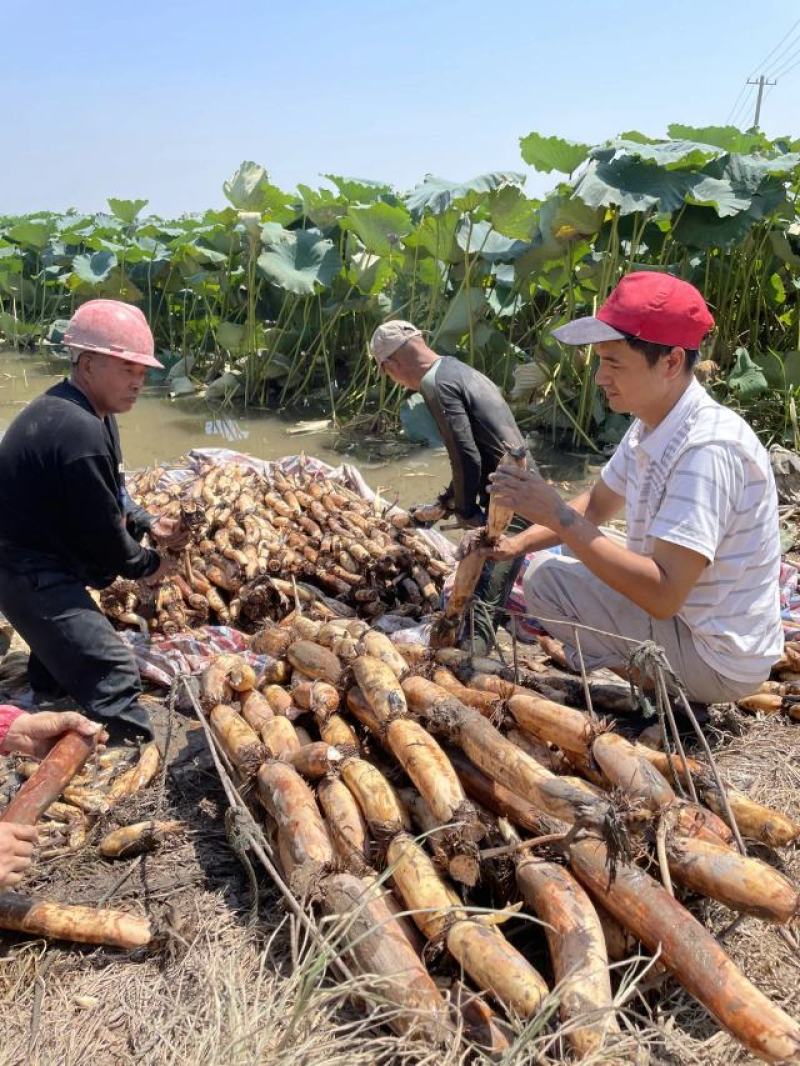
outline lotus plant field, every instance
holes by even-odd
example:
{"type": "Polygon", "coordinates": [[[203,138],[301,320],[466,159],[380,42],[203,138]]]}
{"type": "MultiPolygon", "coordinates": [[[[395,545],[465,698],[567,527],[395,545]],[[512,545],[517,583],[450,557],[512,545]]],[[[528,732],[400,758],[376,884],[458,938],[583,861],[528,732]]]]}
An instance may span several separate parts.
{"type": "Polygon", "coordinates": [[[718,388],[730,401],[751,409],[757,428],[768,438],[786,437],[796,425],[793,394],[800,385],[800,214],[800,141],[767,139],[758,131],[672,125],[667,138],[653,139],[633,131],[594,147],[532,133],[520,140],[522,161],[543,172],[557,172],[565,177],[542,201],[526,196],[524,173],[490,172],[460,184],[429,175],[410,192],[400,193],[387,184],[326,175],[326,187],[281,191],[258,164],[245,161],[223,186],[229,207],[169,220],[146,215],[147,201],[108,199],[109,212],[0,216],[0,337],[17,348],[54,340],[77,303],[93,296],[120,298],[142,306],[151,323],[178,392],[204,387],[209,396],[274,407],[311,404],[341,421],[384,423],[397,409],[399,394],[377,376],[366,354],[367,339],[377,323],[393,315],[412,319],[430,332],[437,350],[462,356],[512,392],[528,424],[570,433],[574,441],[592,446],[619,438],[621,417],[606,412],[592,384],[591,363],[568,358],[549,337],[550,330],[572,315],[589,312],[629,269],[670,269],[701,287],[719,323],[707,357],[719,365],[718,388]]]}

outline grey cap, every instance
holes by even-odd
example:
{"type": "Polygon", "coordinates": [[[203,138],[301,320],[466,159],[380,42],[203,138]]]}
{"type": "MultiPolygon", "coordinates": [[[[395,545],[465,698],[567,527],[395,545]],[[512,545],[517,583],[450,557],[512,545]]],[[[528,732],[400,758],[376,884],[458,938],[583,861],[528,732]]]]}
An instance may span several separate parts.
{"type": "Polygon", "coordinates": [[[374,331],[369,345],[371,353],[379,367],[412,337],[422,336],[422,331],[410,322],[402,320],[392,320],[381,325],[374,331]]]}
{"type": "Polygon", "coordinates": [[[587,316],[572,321],[552,331],[552,336],[561,342],[568,345],[576,345],[593,344],[606,341],[625,339],[627,335],[622,333],[598,318],[591,316],[587,316]]]}

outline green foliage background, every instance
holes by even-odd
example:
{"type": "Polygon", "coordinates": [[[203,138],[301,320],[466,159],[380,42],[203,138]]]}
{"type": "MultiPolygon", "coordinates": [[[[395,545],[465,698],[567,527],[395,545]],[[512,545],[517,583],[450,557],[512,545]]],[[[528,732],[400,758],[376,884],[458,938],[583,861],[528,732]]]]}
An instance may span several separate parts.
{"type": "Polygon", "coordinates": [[[618,439],[625,423],[605,410],[593,384],[591,359],[577,359],[550,340],[550,330],[576,314],[592,313],[621,275],[633,269],[668,269],[701,288],[718,322],[705,356],[719,364],[718,392],[750,415],[765,439],[795,439],[794,401],[800,384],[800,214],[800,142],[785,138],[769,141],[758,130],[672,125],[662,140],[631,131],[595,147],[531,133],[519,141],[523,161],[536,169],[566,175],[542,201],[525,196],[523,173],[492,171],[460,184],[429,175],[406,195],[385,184],[326,174],[329,186],[285,192],[274,185],[262,165],[246,161],[223,186],[229,207],[167,221],[144,213],[147,201],[108,199],[108,213],[0,217],[0,333],[8,344],[26,348],[57,336],[78,302],[98,295],[136,302],[148,316],[167,364],[191,355],[191,385],[212,382],[209,394],[269,406],[311,403],[342,421],[384,425],[395,416],[400,394],[377,376],[365,349],[373,328],[388,317],[408,317],[426,329],[436,350],[458,354],[508,390],[517,377],[514,395],[526,421],[592,447],[618,439]]]}

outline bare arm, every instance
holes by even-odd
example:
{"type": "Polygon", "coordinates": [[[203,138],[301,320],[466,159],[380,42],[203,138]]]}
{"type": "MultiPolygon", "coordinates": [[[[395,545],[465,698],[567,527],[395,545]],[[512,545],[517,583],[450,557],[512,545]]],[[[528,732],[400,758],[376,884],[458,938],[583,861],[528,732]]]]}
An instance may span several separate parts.
{"type": "Polygon", "coordinates": [[[657,541],[652,557],[643,556],[616,543],[602,534],[596,520],[605,521],[615,512],[610,510],[612,502],[621,498],[605,486],[592,507],[593,488],[582,513],[572,504],[565,503],[553,488],[531,471],[504,470],[493,477],[491,493],[528,519],[537,516],[540,524],[523,534],[538,547],[547,545],[546,536],[534,537],[534,530],[541,529],[551,538],[549,543],[563,543],[600,579],[654,617],[660,619],[671,618],[679,611],[708,561],[702,554],[666,541],[657,541]]]}
{"type": "Polygon", "coordinates": [[[595,524],[565,507],[555,518],[554,525],[562,542],[600,579],[657,619],[668,619],[677,614],[707,564],[706,557],[692,550],[666,541],[656,540],[652,557],[641,555],[618,544],[602,534],[595,524]]]}
{"type": "MultiPolygon", "coordinates": [[[[597,526],[607,522],[621,510],[624,504],[624,499],[608,487],[602,480],[598,479],[590,488],[567,502],[565,506],[597,526]]],[[[552,547],[562,542],[562,538],[553,530],[541,524],[535,524],[515,535],[502,538],[494,557],[509,558],[552,547]]]]}

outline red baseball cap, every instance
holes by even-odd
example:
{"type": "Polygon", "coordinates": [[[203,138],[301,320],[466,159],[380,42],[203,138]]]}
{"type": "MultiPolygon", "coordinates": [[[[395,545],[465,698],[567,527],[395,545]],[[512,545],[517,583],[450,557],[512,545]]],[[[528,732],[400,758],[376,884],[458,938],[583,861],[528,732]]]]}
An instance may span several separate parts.
{"type": "Polygon", "coordinates": [[[553,331],[553,336],[564,343],[572,345],[592,344],[604,341],[623,339],[630,336],[649,342],[695,350],[715,323],[702,295],[693,285],[670,274],[650,271],[638,271],[623,277],[594,316],[577,319],[553,331]]]}

